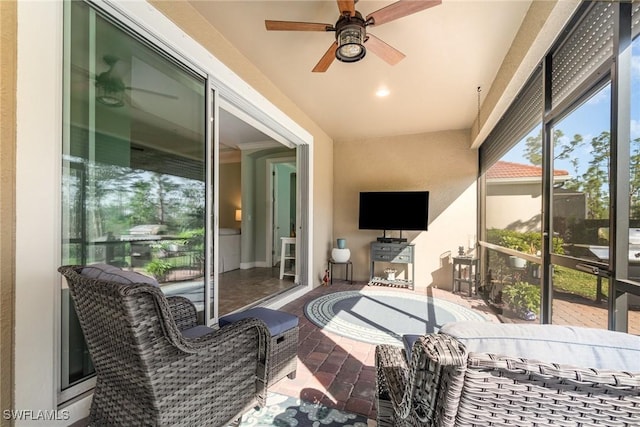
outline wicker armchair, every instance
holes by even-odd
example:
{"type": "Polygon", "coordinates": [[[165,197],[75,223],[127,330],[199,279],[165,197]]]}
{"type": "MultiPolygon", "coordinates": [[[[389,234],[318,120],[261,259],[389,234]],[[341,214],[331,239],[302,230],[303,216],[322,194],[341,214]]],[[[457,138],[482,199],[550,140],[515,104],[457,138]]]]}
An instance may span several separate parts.
{"type": "Polygon", "coordinates": [[[144,283],[125,284],[90,278],[80,274],[83,267],[65,266],[58,269],[66,278],[97,374],[97,382],[94,392],[89,421],[91,426],[146,425],[224,426],[228,424],[253,407],[263,405],[266,397],[266,369],[270,334],[262,321],[255,319],[242,320],[219,331],[196,325],[196,310],[188,299],[181,297],[165,297],[159,287],[144,283]]]}
{"type": "MultiPolygon", "coordinates": [[[[379,345],[376,349],[378,426],[553,426],[585,426],[589,425],[640,426],[640,337],[630,337],[622,347],[626,347],[618,359],[635,369],[635,373],[622,370],[591,369],[561,364],[538,362],[534,360],[483,352],[468,352],[460,339],[441,333],[417,337],[411,349],[410,363],[406,358],[407,351],[399,346],[379,345]]],[[[585,351],[593,351],[593,347],[603,347],[618,337],[611,331],[609,341],[594,342],[592,347],[586,346],[585,351]]],[[[572,358],[571,350],[563,357],[572,358]]],[[[599,331],[604,336],[610,331],[599,331]]],[[[547,356],[558,357],[557,352],[547,356]]],[[[541,328],[551,325],[536,325],[541,328]]]]}

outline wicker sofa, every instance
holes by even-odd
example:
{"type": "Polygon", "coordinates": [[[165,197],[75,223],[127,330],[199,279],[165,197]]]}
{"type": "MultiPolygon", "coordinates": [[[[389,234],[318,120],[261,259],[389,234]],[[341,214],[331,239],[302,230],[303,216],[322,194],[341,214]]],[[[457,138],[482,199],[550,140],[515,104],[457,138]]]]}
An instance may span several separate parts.
{"type": "Polygon", "coordinates": [[[640,337],[610,331],[551,325],[513,325],[476,322],[459,322],[445,325],[437,334],[405,337],[405,348],[379,344],[376,349],[378,426],[589,426],[593,425],[620,426],[640,426],[640,337]]]}
{"type": "Polygon", "coordinates": [[[270,343],[270,334],[265,324],[257,319],[242,320],[217,331],[197,324],[196,309],[188,299],[181,297],[165,297],[159,287],[148,277],[109,266],[101,265],[84,267],[72,266],[59,267],[59,271],[65,276],[96,370],[97,380],[90,412],[89,425],[94,426],[165,425],[206,426],[225,426],[255,406],[262,406],[266,397],[266,369],[270,343]]]}

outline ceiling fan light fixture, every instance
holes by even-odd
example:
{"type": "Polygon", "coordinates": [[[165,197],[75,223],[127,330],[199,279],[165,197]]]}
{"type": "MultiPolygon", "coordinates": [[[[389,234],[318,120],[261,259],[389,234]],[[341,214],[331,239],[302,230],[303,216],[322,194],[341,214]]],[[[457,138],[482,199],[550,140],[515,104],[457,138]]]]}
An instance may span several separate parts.
{"type": "Polygon", "coordinates": [[[365,27],[355,24],[342,27],[337,35],[337,41],[338,47],[336,51],[336,58],[341,61],[346,62],[355,62],[361,60],[366,55],[366,50],[364,46],[365,36],[365,27]]]}
{"type": "Polygon", "coordinates": [[[115,76],[112,76],[112,70],[116,60],[111,61],[107,61],[110,67],[109,70],[104,72],[97,76],[95,85],[96,89],[96,100],[102,104],[111,107],[119,107],[124,106],[124,92],[126,87],[123,81],[119,78],[115,76]]]}
{"type": "Polygon", "coordinates": [[[96,88],[96,100],[100,103],[109,107],[121,107],[125,105],[124,98],[124,91],[112,91],[107,88],[103,86],[98,85],[96,88]]]}

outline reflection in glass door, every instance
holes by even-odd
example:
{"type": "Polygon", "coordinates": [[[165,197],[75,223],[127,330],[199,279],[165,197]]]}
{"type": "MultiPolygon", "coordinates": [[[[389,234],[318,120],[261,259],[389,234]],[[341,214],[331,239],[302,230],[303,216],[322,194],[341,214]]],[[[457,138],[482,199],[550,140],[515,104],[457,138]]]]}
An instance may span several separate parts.
{"type": "Polygon", "coordinates": [[[618,302],[628,310],[624,319],[619,319],[622,323],[626,324],[629,332],[640,336],[640,36],[640,3],[636,2],[633,7],[632,32],[634,38],[631,45],[632,60],[631,58],[630,127],[629,140],[630,144],[629,175],[630,188],[629,193],[629,221],[630,225],[629,234],[628,278],[630,282],[623,286],[631,292],[626,292],[618,302]]]}
{"type": "MultiPolygon", "coordinates": [[[[205,80],[113,24],[83,2],[65,2],[66,37],[65,64],[65,108],[62,191],[62,264],[80,264],[106,263],[154,277],[167,295],[182,295],[194,301],[200,316],[200,323],[204,323],[205,281],[205,225],[206,196],[205,80]]],[[[67,290],[63,284],[62,307],[61,389],[66,389],[84,380],[94,373],[67,290]]]]}
{"type": "Polygon", "coordinates": [[[577,325],[608,329],[608,317],[607,302],[609,289],[609,266],[610,236],[609,229],[610,207],[610,170],[611,142],[610,131],[611,87],[608,83],[599,89],[577,108],[553,126],[553,176],[565,175],[571,177],[552,187],[553,213],[553,234],[558,244],[554,244],[553,253],[564,257],[554,258],[563,265],[553,265],[553,312],[552,323],[577,325]],[[582,311],[588,312],[590,316],[580,316],[582,311]]]}

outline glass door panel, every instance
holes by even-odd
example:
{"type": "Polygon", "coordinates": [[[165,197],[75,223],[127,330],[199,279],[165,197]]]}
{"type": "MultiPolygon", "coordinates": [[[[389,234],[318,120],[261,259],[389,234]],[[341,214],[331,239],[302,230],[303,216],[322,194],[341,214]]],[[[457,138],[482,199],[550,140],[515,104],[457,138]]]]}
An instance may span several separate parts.
{"type": "Polygon", "coordinates": [[[552,128],[553,154],[553,233],[559,240],[560,245],[555,245],[552,252],[604,263],[608,263],[610,202],[610,126],[611,86],[607,84],[552,128]]]}
{"type": "MultiPolygon", "coordinates": [[[[629,333],[640,335],[640,37],[636,37],[640,31],[640,3],[633,5],[632,34],[634,38],[631,45],[631,60],[630,127],[630,137],[629,180],[630,184],[629,195],[629,240],[628,267],[628,281],[624,285],[634,291],[623,293],[621,298],[617,298],[617,315],[625,318],[622,322],[629,333]]],[[[620,325],[616,323],[616,330],[624,330],[620,325]]]]}
{"type": "MultiPolygon", "coordinates": [[[[298,206],[296,198],[298,166],[296,160],[296,149],[287,147],[273,138],[270,133],[245,115],[237,115],[234,109],[227,110],[223,107],[219,109],[219,141],[217,145],[218,155],[218,188],[217,195],[218,233],[215,237],[217,241],[217,307],[221,316],[268,299],[297,285],[296,275],[280,275],[281,237],[295,237],[298,206]]],[[[294,259],[287,259],[287,269],[295,268],[294,259]]]]}
{"type": "Polygon", "coordinates": [[[608,325],[607,308],[610,269],[609,264],[610,242],[609,224],[610,212],[610,172],[611,140],[610,134],[611,84],[606,84],[591,95],[575,109],[552,127],[553,171],[554,181],[552,187],[553,214],[552,223],[554,242],[552,250],[553,272],[552,280],[553,296],[552,323],[579,325],[606,329],[608,325]]]}
{"type": "MultiPolygon", "coordinates": [[[[166,295],[182,295],[192,300],[198,309],[200,323],[204,323],[206,174],[205,131],[205,80],[103,17],[83,2],[66,2],[66,11],[69,28],[65,61],[67,65],[63,160],[62,195],[63,205],[62,264],[79,264],[106,263],[155,277],[166,295]]],[[[93,372],[68,293],[63,288],[62,389],[89,377],[93,372]]]]}

